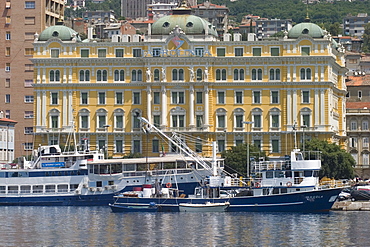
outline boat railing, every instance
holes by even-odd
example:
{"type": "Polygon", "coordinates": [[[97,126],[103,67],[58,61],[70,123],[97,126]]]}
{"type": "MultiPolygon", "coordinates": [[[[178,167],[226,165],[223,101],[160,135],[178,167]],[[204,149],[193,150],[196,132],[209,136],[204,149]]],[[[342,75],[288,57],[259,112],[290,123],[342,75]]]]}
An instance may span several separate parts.
{"type": "Polygon", "coordinates": [[[252,172],[257,172],[269,170],[290,170],[291,166],[291,165],[290,161],[263,161],[259,162],[256,162],[252,163],[252,172]]]}
{"type": "Polygon", "coordinates": [[[190,169],[170,169],[158,170],[140,171],[126,171],[122,172],[122,175],[125,177],[131,177],[144,176],[148,175],[148,171],[151,175],[165,175],[170,173],[171,174],[183,174],[192,172],[192,169],[188,168],[190,169]]]}

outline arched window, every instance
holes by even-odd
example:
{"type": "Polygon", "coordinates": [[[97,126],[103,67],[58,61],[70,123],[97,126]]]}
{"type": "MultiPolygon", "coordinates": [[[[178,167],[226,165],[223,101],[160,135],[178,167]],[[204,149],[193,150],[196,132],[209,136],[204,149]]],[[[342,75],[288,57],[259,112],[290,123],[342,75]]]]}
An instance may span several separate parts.
{"type": "Polygon", "coordinates": [[[226,79],[226,69],[217,69],[216,72],[216,80],[220,80],[225,81],[226,79]]]}
{"type": "Polygon", "coordinates": [[[88,70],[80,70],[79,74],[79,78],[80,82],[89,82],[90,80],[90,71],[88,70]]]}
{"type": "Polygon", "coordinates": [[[49,75],[49,81],[52,82],[59,82],[60,80],[60,71],[58,70],[50,70],[49,75]]]}
{"type": "Polygon", "coordinates": [[[300,71],[300,76],[301,80],[311,80],[311,69],[309,68],[301,68],[300,71]]]}
{"type": "Polygon", "coordinates": [[[221,79],[224,80],[226,80],[226,69],[222,69],[221,75],[221,79]]]}
{"type": "Polygon", "coordinates": [[[221,108],[220,108],[216,110],[216,116],[217,120],[216,121],[216,125],[217,131],[223,131],[225,130],[227,126],[226,123],[226,119],[227,111],[225,109],[221,108]]]}
{"type": "Polygon", "coordinates": [[[252,69],[252,80],[257,81],[263,80],[262,79],[262,69],[252,69]]]}
{"type": "Polygon", "coordinates": [[[177,69],[173,69],[172,72],[172,81],[177,81],[178,79],[178,73],[177,69]]]}
{"type": "Polygon", "coordinates": [[[55,81],[58,82],[60,81],[60,72],[61,71],[57,70],[55,72],[55,81]]]}
{"type": "Polygon", "coordinates": [[[114,81],[124,81],[124,70],[115,70],[114,73],[114,81]]]}
{"type": "Polygon", "coordinates": [[[137,81],[137,74],[136,70],[132,70],[131,80],[133,81],[137,81]]]}
{"type": "Polygon", "coordinates": [[[236,81],[240,80],[244,80],[244,69],[234,69],[234,80],[236,81]]]}
{"type": "Polygon", "coordinates": [[[276,80],[280,80],[280,69],[270,69],[270,73],[269,78],[271,81],[276,80]]]}
{"type": "Polygon", "coordinates": [[[49,74],[49,79],[51,82],[55,81],[55,74],[54,70],[51,70],[49,74]]]}
{"type": "Polygon", "coordinates": [[[142,81],[142,70],[138,70],[137,73],[137,81],[142,81]]]}
{"type": "Polygon", "coordinates": [[[221,71],[222,70],[218,69],[216,71],[216,80],[221,80],[221,71]]]}
{"type": "Polygon", "coordinates": [[[203,73],[202,69],[197,69],[197,74],[196,72],[197,79],[196,77],[197,81],[202,81],[203,77],[203,73]]]}
{"type": "Polygon", "coordinates": [[[159,69],[155,69],[154,72],[154,81],[159,81],[160,79],[160,74],[159,69]]]}
{"type": "Polygon", "coordinates": [[[184,81],[184,70],[183,69],[179,69],[179,81],[184,81]]]}
{"type": "Polygon", "coordinates": [[[97,70],[97,81],[102,82],[100,81],[106,82],[107,80],[107,70],[97,70]]]}

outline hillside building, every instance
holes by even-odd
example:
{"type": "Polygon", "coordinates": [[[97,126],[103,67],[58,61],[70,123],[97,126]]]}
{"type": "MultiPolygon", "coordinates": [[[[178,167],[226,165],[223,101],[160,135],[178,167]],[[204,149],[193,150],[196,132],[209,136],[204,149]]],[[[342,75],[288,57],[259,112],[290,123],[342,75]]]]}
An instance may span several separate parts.
{"type": "Polygon", "coordinates": [[[370,75],[358,75],[356,76],[349,76],[347,83],[347,91],[348,89],[346,107],[347,129],[348,140],[347,151],[352,155],[356,162],[355,170],[357,175],[361,177],[370,177],[369,154],[369,143],[370,133],[369,129],[370,115],[370,75]]]}
{"type": "Polygon", "coordinates": [[[175,10],[173,15],[162,17],[151,25],[147,35],[112,35],[112,42],[81,41],[76,32],[64,26],[49,27],[40,34],[34,44],[35,54],[32,60],[35,67],[35,116],[34,120],[36,145],[62,143],[66,141],[70,126],[74,123],[79,143],[83,144],[87,139],[90,150],[107,149],[110,157],[119,157],[131,153],[140,153],[151,156],[176,152],[176,147],[168,144],[152,133],[143,131],[138,116],[143,116],[165,132],[178,131],[183,133],[189,145],[198,153],[209,156],[211,148],[202,141],[216,141],[219,153],[238,144],[249,142],[259,147],[272,157],[283,157],[304,139],[318,138],[344,145],[346,140],[345,99],[346,92],[345,77],[344,49],[335,42],[317,25],[307,22],[294,26],[284,38],[259,41],[241,41],[241,34],[224,34],[223,41],[219,41],[217,30],[212,24],[197,16],[190,15],[190,9],[183,4],[175,10]],[[297,143],[294,143],[293,126],[297,129],[297,143]]]}
{"type": "Polygon", "coordinates": [[[349,35],[358,38],[362,39],[362,35],[363,35],[365,30],[364,25],[370,22],[370,15],[369,17],[367,13],[360,13],[356,16],[348,16],[343,19],[343,23],[344,35],[349,35]]]}

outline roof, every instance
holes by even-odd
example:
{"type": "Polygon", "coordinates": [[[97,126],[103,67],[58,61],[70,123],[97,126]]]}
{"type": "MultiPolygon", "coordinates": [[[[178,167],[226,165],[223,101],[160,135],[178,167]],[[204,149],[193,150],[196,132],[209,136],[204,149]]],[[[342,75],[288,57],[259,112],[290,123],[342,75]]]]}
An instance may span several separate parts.
{"type": "Polygon", "coordinates": [[[315,24],[307,21],[302,23],[301,23],[294,26],[289,30],[288,35],[289,38],[297,38],[302,35],[308,35],[312,37],[313,38],[323,38],[324,36],[324,32],[322,28],[315,24]]]}
{"type": "Polygon", "coordinates": [[[350,80],[346,82],[346,86],[361,86],[370,85],[370,75],[366,75],[364,76],[350,76],[347,78],[350,80]]]}
{"type": "Polygon", "coordinates": [[[38,38],[39,41],[46,41],[50,39],[51,38],[58,38],[62,40],[63,41],[70,41],[74,38],[76,38],[77,41],[81,41],[78,32],[77,32],[70,28],[63,25],[57,25],[46,28],[44,31],[42,31],[38,38]]]}
{"type": "Polygon", "coordinates": [[[208,34],[218,36],[214,26],[207,21],[197,16],[193,15],[182,14],[180,15],[175,15],[165,16],[157,20],[152,26],[152,35],[167,35],[176,28],[176,26],[180,27],[187,35],[204,35],[207,29],[208,34]]]}
{"type": "Polygon", "coordinates": [[[346,108],[349,109],[363,109],[365,108],[370,109],[370,102],[346,102],[346,108]]]}
{"type": "Polygon", "coordinates": [[[19,122],[10,119],[4,118],[0,118],[0,123],[4,123],[15,124],[19,122]]]}

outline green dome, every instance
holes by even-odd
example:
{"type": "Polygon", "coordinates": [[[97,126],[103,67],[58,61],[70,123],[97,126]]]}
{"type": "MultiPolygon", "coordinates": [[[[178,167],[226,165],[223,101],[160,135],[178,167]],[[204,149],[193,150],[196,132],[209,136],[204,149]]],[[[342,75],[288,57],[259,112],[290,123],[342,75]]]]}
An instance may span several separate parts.
{"type": "Polygon", "coordinates": [[[218,36],[217,32],[212,24],[201,18],[194,15],[183,14],[179,15],[173,15],[165,16],[157,20],[152,26],[151,31],[152,35],[167,35],[177,26],[181,28],[187,35],[198,35],[205,34],[207,29],[209,35],[218,36]]]}
{"type": "Polygon", "coordinates": [[[323,38],[324,36],[324,30],[317,25],[309,22],[304,22],[294,26],[294,27],[289,30],[288,35],[289,38],[297,38],[302,35],[308,35],[312,37],[313,38],[323,38]]]}
{"type": "Polygon", "coordinates": [[[38,38],[39,41],[46,41],[51,38],[58,38],[62,40],[63,41],[70,41],[75,37],[77,41],[81,41],[78,32],[77,32],[70,28],[63,25],[57,25],[46,28],[44,31],[42,31],[38,38]]]}

